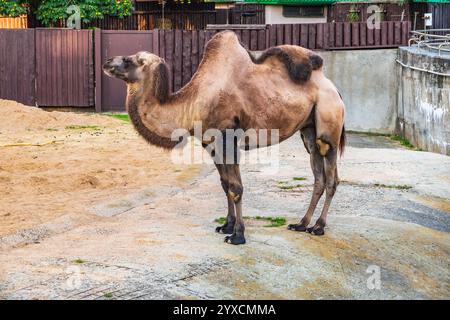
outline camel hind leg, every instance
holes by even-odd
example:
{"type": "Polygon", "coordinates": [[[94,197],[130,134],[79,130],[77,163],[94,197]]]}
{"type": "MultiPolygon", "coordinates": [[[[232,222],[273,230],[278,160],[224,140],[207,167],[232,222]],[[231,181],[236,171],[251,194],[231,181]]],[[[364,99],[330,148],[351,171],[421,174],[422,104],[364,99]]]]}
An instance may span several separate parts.
{"type": "Polygon", "coordinates": [[[305,147],[310,155],[310,160],[311,168],[313,172],[314,176],[314,188],[309,207],[306,213],[303,217],[298,224],[289,224],[288,229],[295,231],[300,231],[302,232],[307,231],[308,226],[311,220],[315,210],[318,202],[323,194],[325,189],[325,185],[324,162],[323,158],[316,143],[316,131],[314,127],[308,127],[301,130],[302,137],[305,147]]]}
{"type": "Polygon", "coordinates": [[[326,196],[323,208],[320,216],[313,227],[307,229],[307,231],[315,235],[323,235],[326,224],[327,216],[331,202],[334,196],[338,184],[337,169],[337,149],[332,147],[327,153],[324,158],[324,168],[326,187],[326,196]]]}

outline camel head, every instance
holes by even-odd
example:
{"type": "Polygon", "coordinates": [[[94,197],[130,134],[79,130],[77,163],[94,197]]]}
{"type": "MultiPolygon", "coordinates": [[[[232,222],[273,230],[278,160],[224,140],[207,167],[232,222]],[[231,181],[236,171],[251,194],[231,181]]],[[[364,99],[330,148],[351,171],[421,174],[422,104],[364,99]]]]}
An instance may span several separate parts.
{"type": "Polygon", "coordinates": [[[163,59],[149,52],[142,51],[134,55],[126,56],[118,56],[108,59],[103,66],[103,70],[108,76],[120,79],[124,81],[128,84],[139,84],[146,88],[153,88],[153,94],[161,103],[165,101],[169,94],[169,86],[168,82],[169,77],[167,67],[163,59]]]}
{"type": "Polygon", "coordinates": [[[118,56],[108,59],[103,66],[104,72],[109,76],[117,78],[123,80],[128,83],[135,82],[140,80],[144,80],[146,75],[159,64],[165,62],[161,58],[155,55],[148,52],[138,52],[137,54],[128,56],[118,56]]]}

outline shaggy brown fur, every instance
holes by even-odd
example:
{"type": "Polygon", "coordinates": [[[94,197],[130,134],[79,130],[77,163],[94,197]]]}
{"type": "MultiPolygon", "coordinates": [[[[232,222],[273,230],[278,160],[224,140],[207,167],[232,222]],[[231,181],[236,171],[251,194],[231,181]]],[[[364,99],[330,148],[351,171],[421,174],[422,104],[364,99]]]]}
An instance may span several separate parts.
{"type": "MultiPolygon", "coordinates": [[[[136,55],[109,59],[104,66],[104,71],[109,75],[126,81],[128,85],[127,107],[132,121],[138,132],[150,143],[167,149],[173,148],[179,143],[170,139],[175,129],[184,129],[192,134],[195,122],[201,122],[203,133],[209,129],[217,129],[223,133],[228,129],[253,129],[257,132],[263,129],[268,133],[267,145],[281,142],[300,131],[305,145],[311,157],[311,164],[315,179],[313,195],[307,212],[299,224],[290,225],[289,230],[308,231],[317,235],[323,235],[327,214],[338,183],[336,160],[338,151],[343,152],[345,143],[344,116],[344,105],[335,87],[322,73],[322,59],[312,51],[296,46],[285,45],[266,50],[260,57],[255,58],[242,46],[234,32],[226,31],[217,34],[208,42],[203,58],[197,71],[189,83],[176,93],[169,93],[168,70],[163,59],[146,52],[141,52],[136,55]],[[313,227],[307,228],[317,204],[326,189],[326,197],[321,215],[313,227]],[[278,130],[279,140],[270,141],[272,130],[278,130]]],[[[238,163],[223,164],[216,162],[222,185],[228,200],[228,209],[227,223],[216,230],[233,234],[224,239],[231,244],[245,244],[242,204],[243,187],[238,163]]],[[[208,149],[212,142],[204,138],[201,142],[211,154],[220,153],[222,149],[208,149]]],[[[238,149],[236,145],[231,159],[239,159],[238,149]]],[[[233,140],[225,140],[227,145],[237,143],[233,140]]],[[[253,147],[261,147],[257,140],[253,147]]]]}
{"type": "MultiPolygon", "coordinates": [[[[130,119],[137,132],[147,141],[152,145],[156,145],[162,148],[167,149],[173,149],[180,141],[172,141],[170,138],[162,137],[148,129],[142,121],[137,102],[133,95],[129,95],[128,101],[127,102],[130,119]]],[[[161,87],[162,93],[168,90],[161,87]]]]}
{"type": "Polygon", "coordinates": [[[303,83],[309,80],[313,69],[310,59],[303,59],[303,61],[299,62],[294,61],[293,57],[286,52],[280,47],[272,47],[263,52],[257,59],[251,54],[252,60],[255,64],[261,64],[265,62],[268,58],[275,57],[281,61],[285,66],[292,80],[297,83],[303,83]]]}
{"type": "Polygon", "coordinates": [[[155,96],[158,100],[161,103],[165,103],[168,99],[170,93],[169,82],[169,71],[167,65],[163,63],[160,63],[156,69],[155,72],[155,96]]]}

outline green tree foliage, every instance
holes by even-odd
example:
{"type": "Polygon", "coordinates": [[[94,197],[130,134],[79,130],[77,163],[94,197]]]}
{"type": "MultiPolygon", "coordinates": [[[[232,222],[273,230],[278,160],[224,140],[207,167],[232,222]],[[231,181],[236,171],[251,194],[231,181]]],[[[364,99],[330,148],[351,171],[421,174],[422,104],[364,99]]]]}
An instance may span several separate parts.
{"type": "Polygon", "coordinates": [[[81,18],[85,22],[95,19],[101,19],[106,15],[116,16],[122,18],[131,15],[133,8],[132,0],[45,0],[41,1],[25,0],[0,0],[0,15],[17,16],[26,13],[35,13],[38,19],[45,25],[49,26],[61,20],[67,19],[72,13],[67,13],[67,8],[72,5],[79,5],[81,18]]]}
{"type": "Polygon", "coordinates": [[[0,0],[0,15],[5,16],[13,16],[13,17],[21,15],[27,13],[27,10],[23,1],[22,1],[0,0]]]}

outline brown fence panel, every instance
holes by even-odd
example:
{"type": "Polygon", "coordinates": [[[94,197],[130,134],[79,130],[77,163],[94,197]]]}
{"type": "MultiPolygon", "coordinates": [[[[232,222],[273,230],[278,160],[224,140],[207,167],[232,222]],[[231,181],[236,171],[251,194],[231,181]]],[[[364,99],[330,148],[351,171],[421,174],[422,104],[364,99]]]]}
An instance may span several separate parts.
{"type": "Polygon", "coordinates": [[[35,99],[35,33],[33,29],[0,29],[0,98],[14,100],[22,103],[26,105],[34,106],[36,102],[35,99]]]}
{"type": "Polygon", "coordinates": [[[93,31],[89,30],[51,29],[36,29],[36,74],[37,104],[40,106],[60,106],[83,107],[90,107],[94,106],[93,31]]]}

